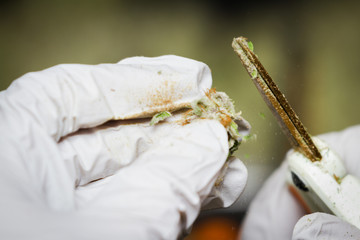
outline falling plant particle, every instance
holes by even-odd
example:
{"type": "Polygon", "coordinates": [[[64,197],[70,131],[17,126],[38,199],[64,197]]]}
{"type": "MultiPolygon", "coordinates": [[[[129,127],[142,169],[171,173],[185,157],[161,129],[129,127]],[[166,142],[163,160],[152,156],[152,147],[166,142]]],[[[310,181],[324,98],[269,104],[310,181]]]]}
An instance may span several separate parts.
{"type": "Polygon", "coordinates": [[[259,116],[263,119],[265,119],[265,114],[261,112],[259,112],[259,116]]]}
{"type": "Polygon", "coordinates": [[[256,140],[257,139],[257,135],[255,134],[249,134],[245,136],[243,136],[242,140],[246,141],[244,142],[251,140],[256,140]]]}

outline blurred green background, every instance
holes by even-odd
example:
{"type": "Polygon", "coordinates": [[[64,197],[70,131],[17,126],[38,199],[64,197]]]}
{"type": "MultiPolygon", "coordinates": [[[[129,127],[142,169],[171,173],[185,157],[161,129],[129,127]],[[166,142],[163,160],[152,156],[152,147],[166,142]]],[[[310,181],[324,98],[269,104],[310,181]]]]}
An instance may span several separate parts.
{"type": "Polygon", "coordinates": [[[356,1],[234,1],[227,0],[195,1],[135,1],[85,0],[24,1],[15,0],[0,2],[0,90],[6,89],[13,80],[30,71],[37,71],[61,63],[77,63],[92,64],[116,62],[123,58],[137,55],[148,56],[156,56],[166,54],[174,54],[199,60],[208,64],[212,70],[215,88],[227,92],[235,101],[238,110],[242,110],[244,116],[252,125],[252,132],[257,135],[257,139],[249,141],[241,146],[238,155],[245,163],[249,169],[249,181],[245,193],[239,202],[227,211],[236,212],[244,212],[254,194],[271,171],[280,164],[285,153],[290,147],[285,137],[231,48],[231,42],[234,37],[245,36],[254,43],[256,53],[311,133],[315,135],[326,132],[340,130],[348,126],[360,123],[360,111],[356,108],[360,89],[360,82],[356,71],[360,68],[360,3],[356,1]]]}

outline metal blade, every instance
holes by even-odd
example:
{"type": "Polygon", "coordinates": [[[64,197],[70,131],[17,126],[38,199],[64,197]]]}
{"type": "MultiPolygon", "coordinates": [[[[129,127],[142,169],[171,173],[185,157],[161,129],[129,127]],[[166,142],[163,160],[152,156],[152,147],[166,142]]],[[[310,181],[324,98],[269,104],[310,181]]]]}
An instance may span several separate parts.
{"type": "Polygon", "coordinates": [[[270,109],[275,116],[283,131],[288,138],[293,147],[304,154],[308,158],[312,161],[319,161],[322,157],[303,124],[302,124],[294,110],[292,109],[284,95],[281,92],[261,63],[256,55],[250,49],[246,38],[242,37],[238,37],[233,40],[232,46],[237,55],[239,56],[243,65],[246,69],[257,88],[270,109]]]}

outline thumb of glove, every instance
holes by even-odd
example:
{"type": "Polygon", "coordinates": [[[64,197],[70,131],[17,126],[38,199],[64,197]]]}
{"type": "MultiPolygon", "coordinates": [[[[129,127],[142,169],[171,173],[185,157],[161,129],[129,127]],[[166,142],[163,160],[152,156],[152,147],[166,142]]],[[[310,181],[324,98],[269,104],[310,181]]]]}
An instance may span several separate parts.
{"type": "Polygon", "coordinates": [[[360,239],[360,230],[354,226],[340,219],[335,216],[323,213],[315,213],[308,215],[306,215],[299,220],[295,226],[293,234],[292,240],[301,240],[326,239],[332,240],[345,239],[360,239]]]}

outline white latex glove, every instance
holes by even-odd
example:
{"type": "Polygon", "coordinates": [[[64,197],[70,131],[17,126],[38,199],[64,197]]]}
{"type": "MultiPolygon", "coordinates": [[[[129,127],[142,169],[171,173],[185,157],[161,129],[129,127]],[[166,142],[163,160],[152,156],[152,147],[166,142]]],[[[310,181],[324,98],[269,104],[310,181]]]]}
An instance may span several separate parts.
{"type": "MultiPolygon", "coordinates": [[[[307,215],[301,206],[288,190],[286,179],[287,163],[285,162],[276,170],[264,184],[251,204],[244,222],[241,239],[245,240],[250,239],[255,240],[259,239],[263,240],[270,239],[284,240],[293,239],[360,239],[360,230],[332,215],[321,213],[315,213],[307,215]]],[[[360,177],[360,160],[359,162],[360,150],[359,146],[360,140],[360,126],[353,126],[341,132],[336,132],[320,135],[319,138],[326,142],[334,152],[338,153],[341,159],[345,162],[345,166],[349,174],[360,177]]]]}
{"type": "MultiPolygon", "coordinates": [[[[107,121],[148,116],[165,109],[177,109],[202,96],[205,90],[211,87],[211,76],[209,68],[203,63],[175,56],[164,56],[156,58],[145,58],[139,57],[126,59],[117,64],[85,65],[59,65],[40,72],[30,73],[14,81],[8,89],[0,93],[0,239],[175,239],[193,223],[223,166],[228,154],[227,133],[221,124],[213,120],[201,120],[182,126],[173,121],[150,126],[148,120],[107,121]]],[[[244,187],[247,177],[246,168],[237,160],[238,174],[232,178],[238,184],[235,190],[239,194],[244,187]]],[[[230,202],[236,199],[226,199],[221,202],[230,202]]]]}

